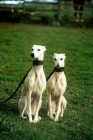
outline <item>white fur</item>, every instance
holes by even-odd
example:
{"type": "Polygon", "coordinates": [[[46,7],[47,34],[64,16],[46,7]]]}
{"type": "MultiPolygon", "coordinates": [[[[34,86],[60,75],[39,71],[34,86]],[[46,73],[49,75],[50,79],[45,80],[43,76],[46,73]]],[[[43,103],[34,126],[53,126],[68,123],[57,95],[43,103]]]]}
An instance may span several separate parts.
{"type": "MultiPolygon", "coordinates": [[[[51,119],[54,119],[54,121],[58,121],[59,113],[62,117],[63,115],[63,113],[66,107],[67,102],[64,96],[63,95],[66,89],[67,84],[66,79],[66,75],[65,77],[64,71],[62,72],[54,72],[50,78],[49,77],[48,84],[48,89],[47,93],[48,97],[48,114],[51,119]],[[55,114],[55,117],[52,115],[55,114]]],[[[54,63],[55,67],[60,68],[60,67],[64,67],[65,65],[65,63],[64,62],[66,57],[65,54],[60,54],[54,53],[53,58],[54,63]]]]}
{"type": "MultiPolygon", "coordinates": [[[[46,81],[45,74],[43,69],[43,65],[39,65],[41,66],[33,66],[29,73],[28,74],[25,80],[23,89],[22,90],[20,100],[19,98],[18,108],[22,118],[25,118],[24,114],[28,116],[29,120],[29,122],[37,122],[42,118],[38,116],[38,113],[40,109],[42,102],[42,93],[45,91],[46,87],[46,81]],[[34,120],[32,119],[32,115],[34,115],[34,120]]],[[[45,46],[37,45],[33,45],[32,50],[31,56],[33,53],[33,57],[34,59],[43,61],[44,53],[46,49],[45,46]]]]}
{"type": "MultiPolygon", "coordinates": [[[[59,110],[61,118],[62,116],[63,118],[64,110],[65,110],[67,105],[67,101],[63,95],[62,98],[62,102],[59,110]]],[[[56,115],[57,109],[58,100],[51,100],[51,105],[52,115],[52,119],[54,119],[53,115],[56,115]]],[[[49,107],[47,103],[48,115],[51,119],[49,112],[49,107]]]]}

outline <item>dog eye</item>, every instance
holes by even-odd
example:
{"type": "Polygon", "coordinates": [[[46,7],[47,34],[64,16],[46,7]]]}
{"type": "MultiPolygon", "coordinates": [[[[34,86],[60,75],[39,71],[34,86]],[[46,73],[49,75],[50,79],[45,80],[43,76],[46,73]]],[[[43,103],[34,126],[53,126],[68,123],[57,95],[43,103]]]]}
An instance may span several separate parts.
{"type": "Polygon", "coordinates": [[[55,61],[58,59],[54,58],[55,61]]]}
{"type": "Polygon", "coordinates": [[[32,50],[33,52],[33,49],[32,50]]]}
{"type": "Polygon", "coordinates": [[[63,58],[60,58],[60,60],[63,60],[63,58]]]}
{"type": "Polygon", "coordinates": [[[37,50],[40,51],[40,49],[37,50]]]}

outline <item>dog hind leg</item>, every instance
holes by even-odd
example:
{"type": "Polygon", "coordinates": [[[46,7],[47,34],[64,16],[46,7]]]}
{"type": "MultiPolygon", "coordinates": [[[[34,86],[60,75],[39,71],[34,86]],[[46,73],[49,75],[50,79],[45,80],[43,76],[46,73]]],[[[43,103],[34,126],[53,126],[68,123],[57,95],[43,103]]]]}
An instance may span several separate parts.
{"type": "Polygon", "coordinates": [[[23,115],[27,112],[25,112],[27,107],[27,100],[25,95],[24,97],[22,97],[19,99],[18,108],[21,115],[20,116],[25,119],[27,118],[27,117],[23,115]]]}
{"type": "Polygon", "coordinates": [[[27,116],[24,116],[25,111],[27,107],[27,102],[26,102],[22,111],[21,116],[22,118],[27,119],[27,116]]]}
{"type": "Polygon", "coordinates": [[[63,117],[64,112],[65,108],[66,110],[67,102],[64,96],[62,98],[61,111],[60,116],[63,117]]]}

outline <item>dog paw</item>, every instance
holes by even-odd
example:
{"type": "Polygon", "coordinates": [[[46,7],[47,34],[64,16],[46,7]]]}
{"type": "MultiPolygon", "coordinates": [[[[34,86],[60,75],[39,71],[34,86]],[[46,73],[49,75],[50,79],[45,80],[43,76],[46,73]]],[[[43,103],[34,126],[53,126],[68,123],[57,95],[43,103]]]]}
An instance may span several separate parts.
{"type": "Polygon", "coordinates": [[[37,123],[39,120],[40,119],[34,119],[34,123],[37,123]]]}
{"type": "Polygon", "coordinates": [[[60,114],[61,117],[63,117],[63,114],[60,114]]]}
{"type": "Polygon", "coordinates": [[[27,116],[25,116],[21,115],[21,118],[26,119],[27,119],[27,116]]]}
{"type": "Polygon", "coordinates": [[[55,118],[54,121],[58,121],[58,118],[55,118]]]}
{"type": "Polygon", "coordinates": [[[33,122],[32,118],[29,118],[29,122],[32,123],[33,122]]]}
{"type": "Polygon", "coordinates": [[[35,116],[34,123],[36,123],[41,120],[41,117],[39,116],[36,118],[35,116]]]}
{"type": "Polygon", "coordinates": [[[38,116],[38,121],[42,119],[40,118],[42,117],[38,116]]]}
{"type": "Polygon", "coordinates": [[[54,119],[54,117],[52,116],[49,117],[52,119],[54,119]]]}

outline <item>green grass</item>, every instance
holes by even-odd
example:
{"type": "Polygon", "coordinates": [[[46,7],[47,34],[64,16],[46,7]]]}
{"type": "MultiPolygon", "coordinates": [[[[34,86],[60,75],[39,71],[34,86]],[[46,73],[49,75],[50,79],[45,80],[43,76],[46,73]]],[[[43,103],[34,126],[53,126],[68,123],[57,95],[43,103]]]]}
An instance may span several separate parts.
{"type": "MultiPolygon", "coordinates": [[[[44,62],[44,69],[47,77],[53,68],[52,56],[54,52],[61,53],[65,53],[67,57],[66,59],[65,72],[67,79],[67,89],[64,95],[68,102],[67,108],[65,111],[63,118],[59,118],[59,122],[55,122],[49,118],[46,114],[47,114],[46,105],[47,96],[46,91],[43,95],[43,104],[39,114],[42,118],[42,120],[36,124],[32,123],[28,123],[30,121],[21,119],[19,114],[17,104],[18,106],[18,99],[11,100],[3,105],[4,106],[0,105],[0,140],[31,140],[88,140],[93,140],[93,61],[93,29],[84,28],[64,28],[58,27],[38,26],[27,24],[20,24],[0,23],[0,98],[7,97],[11,95],[14,91],[24,75],[32,65],[32,61],[30,57],[30,51],[33,44],[38,44],[45,45],[47,49],[45,53],[44,62]]],[[[17,92],[16,97],[20,94],[21,89],[17,92]]]]}

